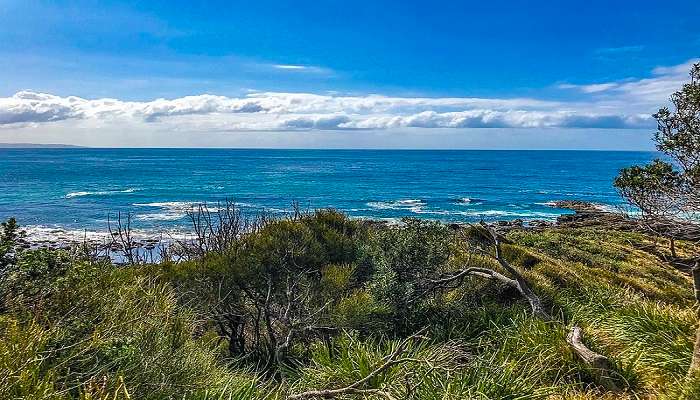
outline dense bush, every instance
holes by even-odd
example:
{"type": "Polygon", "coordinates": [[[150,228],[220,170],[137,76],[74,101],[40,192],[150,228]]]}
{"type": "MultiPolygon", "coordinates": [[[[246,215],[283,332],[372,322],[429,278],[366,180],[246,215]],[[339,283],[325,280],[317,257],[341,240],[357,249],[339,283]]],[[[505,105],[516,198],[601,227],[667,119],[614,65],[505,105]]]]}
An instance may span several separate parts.
{"type": "Polygon", "coordinates": [[[444,271],[450,256],[450,247],[452,243],[452,232],[440,223],[407,218],[401,227],[379,230],[372,235],[370,242],[370,252],[375,271],[371,284],[371,290],[376,299],[387,308],[394,331],[398,334],[407,334],[420,323],[421,301],[426,289],[422,284],[427,277],[433,277],[438,273],[444,271]]]}
{"type": "Polygon", "coordinates": [[[350,219],[330,209],[279,220],[270,220],[227,242],[227,247],[182,262],[117,266],[75,253],[53,250],[23,250],[18,244],[19,230],[13,222],[4,223],[0,240],[2,309],[0,323],[0,398],[104,399],[133,398],[281,398],[308,390],[341,388],[370,375],[399,348],[401,360],[375,374],[357,389],[375,390],[343,398],[382,398],[384,392],[396,398],[436,399],[489,398],[675,398],[695,395],[684,374],[690,359],[695,319],[688,278],[645,250],[653,242],[644,235],[592,230],[513,231],[504,239],[503,256],[527,278],[552,311],[553,321],[533,317],[520,294],[497,281],[469,276],[439,288],[429,283],[468,266],[501,270],[491,257],[472,250],[483,243],[483,230],[475,228],[455,230],[436,222],[406,220],[399,226],[378,225],[350,219]],[[589,347],[610,357],[621,392],[608,392],[597,383],[594,372],[578,359],[565,341],[566,325],[575,323],[583,327],[589,347]]]}

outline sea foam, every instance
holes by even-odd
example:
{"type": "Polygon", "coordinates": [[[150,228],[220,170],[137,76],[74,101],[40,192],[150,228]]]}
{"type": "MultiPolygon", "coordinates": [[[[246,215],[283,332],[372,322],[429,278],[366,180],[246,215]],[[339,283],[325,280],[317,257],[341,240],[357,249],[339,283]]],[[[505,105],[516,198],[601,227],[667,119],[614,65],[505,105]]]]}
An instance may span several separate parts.
{"type": "Polygon", "coordinates": [[[399,199],[401,200],[389,201],[387,202],[381,201],[369,202],[365,204],[371,208],[381,210],[407,210],[416,213],[421,213],[426,205],[425,201],[418,199],[399,199]]]}
{"type": "MultiPolygon", "coordinates": [[[[187,216],[187,214],[196,210],[199,205],[206,205],[202,202],[180,201],[170,201],[168,202],[134,203],[133,206],[139,207],[158,208],[158,212],[142,213],[137,213],[134,218],[140,221],[176,221],[182,219],[187,216]]],[[[219,208],[206,206],[208,210],[214,212],[219,208]]]]}
{"type": "Polygon", "coordinates": [[[94,191],[79,191],[67,193],[64,197],[67,198],[71,198],[89,196],[105,196],[117,194],[123,194],[136,192],[139,189],[133,188],[126,188],[128,189],[118,190],[94,191]]]}
{"type": "Polygon", "coordinates": [[[485,200],[477,198],[463,197],[458,199],[455,202],[455,204],[463,206],[468,206],[479,205],[484,204],[485,200]]]}

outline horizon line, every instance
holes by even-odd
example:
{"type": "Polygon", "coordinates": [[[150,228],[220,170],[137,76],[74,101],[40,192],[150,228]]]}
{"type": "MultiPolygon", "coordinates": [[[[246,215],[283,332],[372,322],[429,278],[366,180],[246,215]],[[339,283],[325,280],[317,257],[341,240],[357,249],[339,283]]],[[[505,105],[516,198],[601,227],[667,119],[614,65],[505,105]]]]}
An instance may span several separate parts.
{"type": "Polygon", "coordinates": [[[508,149],[490,148],[460,148],[456,149],[452,148],[363,148],[359,147],[355,148],[325,148],[317,147],[301,148],[291,147],[287,148],[267,147],[125,147],[91,146],[61,144],[7,143],[0,143],[0,150],[22,149],[37,150],[47,149],[48,150],[78,150],[82,149],[101,150],[274,150],[283,151],[287,150],[296,151],[307,151],[311,150],[316,151],[544,151],[599,152],[639,152],[654,153],[658,150],[605,149],[571,149],[565,148],[559,149],[537,148],[508,149]]]}

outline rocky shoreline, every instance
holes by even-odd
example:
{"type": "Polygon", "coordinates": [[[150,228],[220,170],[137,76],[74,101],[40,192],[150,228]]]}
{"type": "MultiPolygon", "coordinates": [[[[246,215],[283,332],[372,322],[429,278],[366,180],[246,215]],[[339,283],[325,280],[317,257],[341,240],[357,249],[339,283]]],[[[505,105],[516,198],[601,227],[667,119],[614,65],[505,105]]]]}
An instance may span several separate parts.
{"type": "MultiPolygon", "coordinates": [[[[114,251],[119,250],[118,237],[117,233],[102,232],[73,230],[68,230],[57,227],[27,230],[25,237],[19,240],[23,248],[43,248],[67,250],[79,246],[87,246],[104,250],[110,249],[114,251]]],[[[530,220],[517,219],[495,221],[491,223],[503,230],[514,229],[545,228],[557,225],[579,223],[599,223],[611,219],[615,214],[603,211],[600,205],[579,201],[561,201],[549,203],[551,207],[569,209],[575,212],[574,214],[559,216],[556,221],[536,219],[530,220]]],[[[159,243],[170,243],[180,240],[192,240],[187,234],[182,232],[172,233],[158,233],[143,231],[133,231],[132,236],[135,246],[149,250],[155,249],[159,243]]],[[[385,220],[373,220],[369,219],[365,222],[370,225],[389,225],[392,223],[385,220]]],[[[456,228],[466,225],[465,223],[453,223],[449,225],[456,228]]]]}
{"type": "Polygon", "coordinates": [[[556,221],[540,220],[531,220],[525,222],[521,220],[505,221],[499,221],[495,224],[502,227],[514,226],[520,228],[547,228],[555,226],[570,227],[595,226],[605,225],[612,227],[618,227],[623,224],[628,226],[634,222],[621,212],[618,212],[610,207],[590,202],[573,200],[551,201],[548,205],[554,208],[565,209],[574,211],[574,214],[563,214],[557,217],[556,221]]]}
{"type": "MultiPolygon", "coordinates": [[[[108,258],[117,263],[123,260],[124,246],[117,232],[110,233],[106,231],[102,232],[91,231],[69,230],[57,227],[50,227],[40,228],[32,227],[26,230],[21,228],[22,236],[17,240],[21,248],[28,249],[38,249],[61,250],[76,253],[89,254],[97,258],[108,258]]],[[[180,233],[157,233],[145,231],[135,231],[130,234],[133,251],[141,257],[150,260],[157,260],[164,248],[180,241],[192,240],[190,236],[180,233]]]]}
{"type": "MultiPolygon", "coordinates": [[[[555,220],[543,220],[539,219],[527,220],[519,219],[495,221],[491,223],[498,231],[505,232],[515,229],[533,229],[538,230],[556,227],[568,227],[572,228],[601,226],[614,229],[632,231],[640,231],[650,227],[641,225],[639,221],[630,218],[623,213],[602,205],[583,201],[567,200],[548,203],[553,208],[572,210],[573,214],[562,214],[555,220]]],[[[66,250],[74,250],[78,247],[107,255],[123,252],[123,247],[120,243],[117,233],[68,231],[60,228],[47,228],[39,232],[28,232],[20,241],[21,246],[25,248],[42,248],[66,250]]],[[[164,246],[168,246],[174,243],[193,240],[193,236],[182,232],[172,233],[139,232],[132,233],[132,242],[137,251],[146,254],[152,254],[164,246]]],[[[684,234],[686,239],[695,240],[700,240],[700,225],[692,225],[684,234]]],[[[365,220],[367,224],[381,226],[391,224],[383,220],[365,220]]],[[[464,223],[452,223],[448,225],[454,229],[459,229],[468,224],[464,223]]],[[[664,234],[664,226],[660,225],[655,227],[660,234],[664,234]]]]}

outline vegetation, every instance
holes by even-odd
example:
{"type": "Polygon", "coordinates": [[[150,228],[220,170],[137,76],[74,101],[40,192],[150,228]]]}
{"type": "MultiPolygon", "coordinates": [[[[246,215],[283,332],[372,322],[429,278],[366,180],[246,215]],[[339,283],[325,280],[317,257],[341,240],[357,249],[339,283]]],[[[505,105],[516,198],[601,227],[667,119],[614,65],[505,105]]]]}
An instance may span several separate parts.
{"type": "MultiPolygon", "coordinates": [[[[695,298],[700,303],[700,253],[696,252],[688,257],[678,257],[675,248],[675,238],[688,236],[689,220],[700,221],[700,62],[691,68],[690,74],[691,80],[670,97],[674,109],[662,108],[654,116],[658,124],[658,129],[654,137],[658,150],[667,155],[668,161],[656,160],[645,166],[635,166],[623,169],[615,181],[615,185],[623,196],[641,212],[640,218],[649,232],[662,234],[670,238],[671,255],[675,264],[691,270],[693,277],[695,298]]],[[[688,372],[689,380],[700,380],[700,327],[698,327],[693,358],[688,372]]],[[[700,237],[693,237],[696,242],[700,241],[700,237]]],[[[696,395],[700,398],[700,390],[696,395]]]]}
{"type": "MultiPolygon", "coordinates": [[[[658,239],[643,234],[590,229],[519,230],[497,235],[500,256],[496,257],[489,230],[480,226],[452,229],[435,222],[407,220],[400,226],[389,227],[350,219],[329,209],[282,219],[246,224],[247,230],[225,240],[226,246],[195,246],[188,259],[117,266],[83,252],[27,250],[18,245],[19,230],[13,221],[3,225],[0,259],[3,263],[0,285],[0,371],[0,398],[65,399],[122,399],[375,398],[380,399],[669,398],[695,398],[686,375],[692,356],[695,313],[690,277],[672,267],[652,248],[658,239]],[[567,343],[567,334],[573,325],[581,327],[586,347],[609,360],[612,386],[567,343]],[[512,281],[518,280],[501,261],[522,278],[541,302],[543,313],[539,315],[517,286],[483,271],[492,271],[512,281]]],[[[696,245],[680,240],[676,251],[683,257],[698,251],[696,245]]]]}
{"type": "Polygon", "coordinates": [[[672,159],[623,170],[615,183],[623,196],[640,210],[646,232],[557,227],[499,232],[487,224],[452,228],[435,222],[408,219],[396,227],[353,220],[333,210],[300,213],[283,219],[245,218],[230,203],[211,212],[203,206],[191,215],[196,239],[160,249],[159,262],[148,262],[132,243],[129,215],[109,226],[114,248],[122,249],[124,265],[114,264],[86,246],[71,251],[23,248],[18,224],[11,218],[0,229],[0,398],[53,399],[301,399],[326,398],[427,399],[593,399],[700,399],[700,327],[694,344],[700,297],[700,244],[684,235],[689,218],[697,217],[700,170],[700,65],[695,65],[689,83],[671,98],[676,110],[659,110],[658,147],[672,159]],[[691,271],[683,267],[688,259],[695,263],[691,271]]]}

